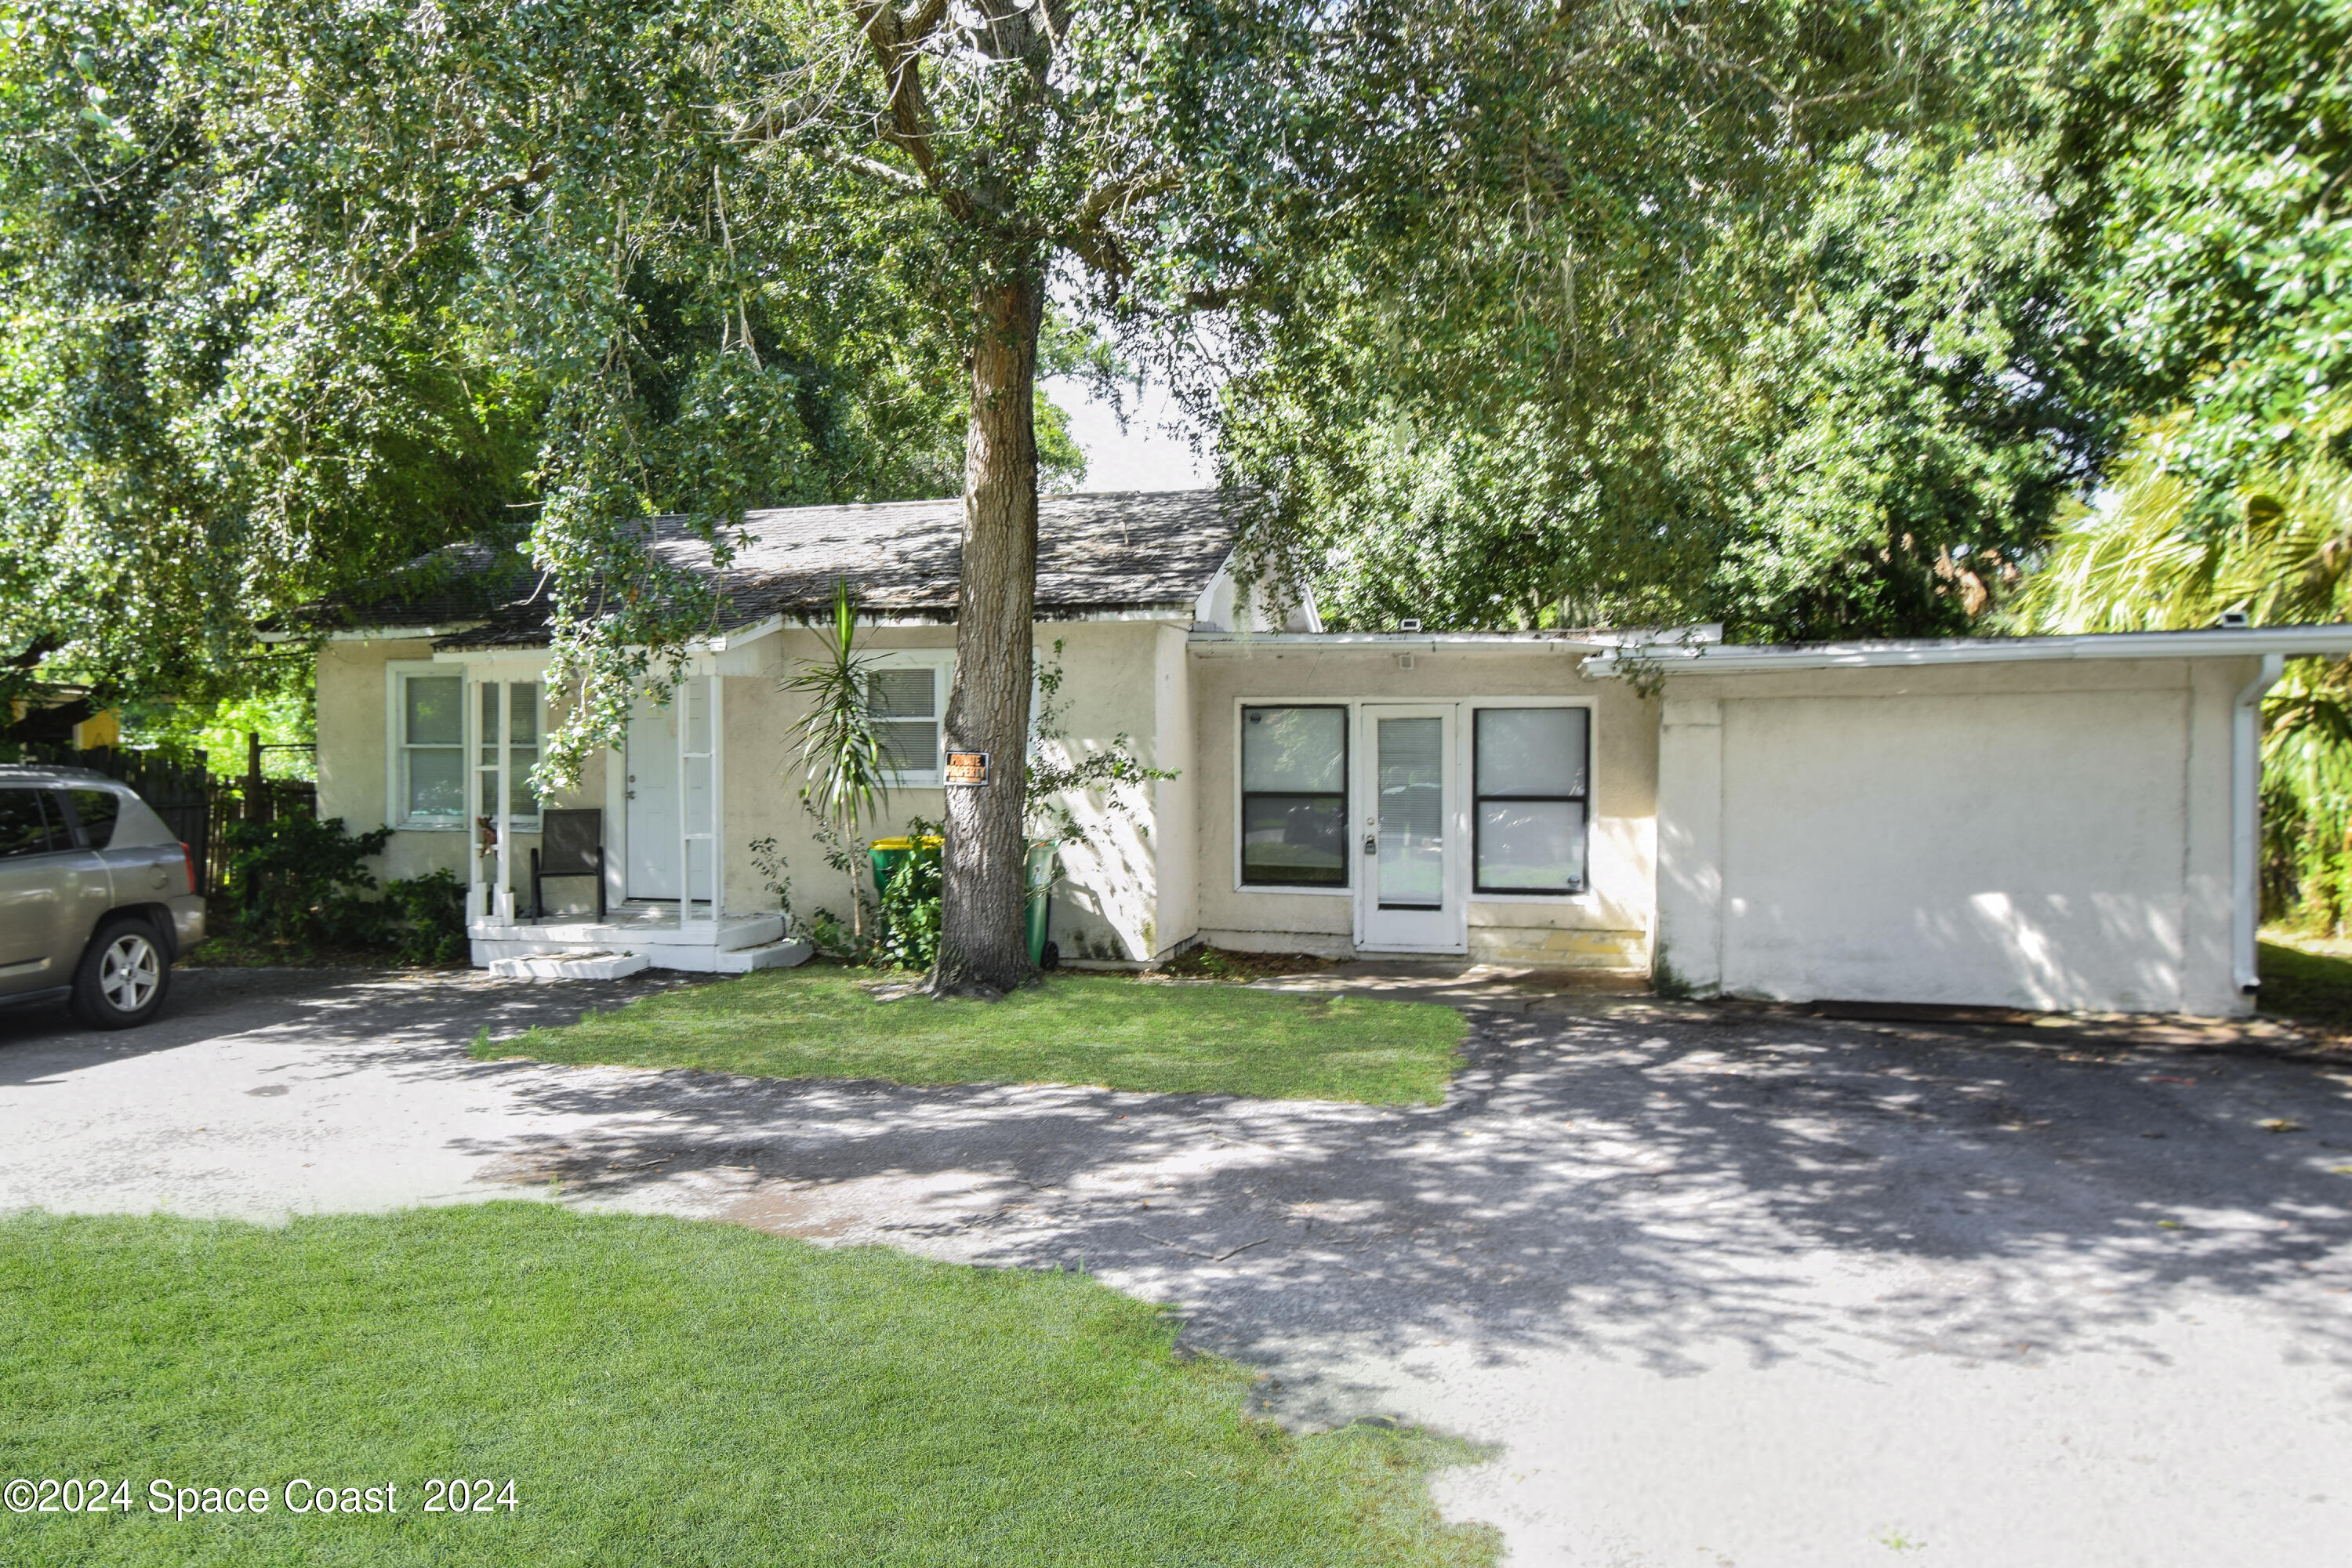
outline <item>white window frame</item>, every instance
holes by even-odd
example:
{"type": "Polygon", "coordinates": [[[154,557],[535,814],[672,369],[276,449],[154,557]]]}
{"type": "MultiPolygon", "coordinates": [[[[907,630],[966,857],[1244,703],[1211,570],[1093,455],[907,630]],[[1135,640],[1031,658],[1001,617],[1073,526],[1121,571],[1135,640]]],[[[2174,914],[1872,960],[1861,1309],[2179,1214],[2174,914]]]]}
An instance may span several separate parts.
{"type": "MultiPolygon", "coordinates": [[[[496,812],[480,776],[486,773],[495,776],[499,770],[497,758],[485,764],[479,756],[483,750],[496,744],[489,736],[481,733],[480,690],[497,685],[505,690],[514,684],[529,683],[536,686],[533,758],[544,755],[547,734],[547,684],[542,675],[532,675],[527,682],[520,678],[491,676],[467,680],[469,780],[472,799],[477,802],[476,815],[491,816],[496,812]]],[[[511,813],[509,819],[513,833],[539,833],[542,820],[539,811],[528,814],[511,813]]],[[[495,785],[489,785],[488,793],[494,793],[495,785]]]]}
{"type": "Polygon", "coordinates": [[[464,807],[452,818],[409,816],[406,767],[408,746],[404,731],[405,682],[412,678],[457,679],[460,686],[460,734],[457,748],[461,765],[460,775],[470,799],[473,758],[472,726],[466,704],[473,700],[472,686],[461,667],[429,661],[387,661],[385,723],[386,751],[385,821],[396,830],[462,833],[467,829],[464,807]]]}
{"type": "Polygon", "coordinates": [[[1598,878],[1593,859],[1594,831],[1601,789],[1601,717],[1597,701],[1592,698],[1490,697],[1460,700],[1464,717],[1458,740],[1468,856],[1465,857],[1468,901],[1490,904],[1571,904],[1598,902],[1598,878]],[[1587,713],[1587,770],[1584,824],[1586,876],[1583,889],[1572,891],[1478,891],[1475,839],[1475,714],[1483,709],[1533,709],[1538,708],[1581,709],[1587,713]]]}
{"type": "Polygon", "coordinates": [[[878,653],[864,657],[865,667],[875,671],[927,668],[933,672],[937,732],[939,746],[930,770],[893,770],[888,778],[889,788],[944,788],[945,717],[951,686],[955,657],[953,649],[913,649],[878,653]]]}

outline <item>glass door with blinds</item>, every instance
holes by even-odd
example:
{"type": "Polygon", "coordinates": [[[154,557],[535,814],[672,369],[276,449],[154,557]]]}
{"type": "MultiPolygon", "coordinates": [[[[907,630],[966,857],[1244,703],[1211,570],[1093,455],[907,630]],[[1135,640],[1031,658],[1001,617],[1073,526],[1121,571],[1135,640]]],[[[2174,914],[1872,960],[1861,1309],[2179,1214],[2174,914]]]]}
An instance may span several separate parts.
{"type": "Polygon", "coordinates": [[[1407,952],[1466,952],[1465,890],[1461,875],[1463,843],[1453,706],[1366,705],[1360,709],[1358,815],[1354,847],[1360,870],[1357,882],[1357,945],[1362,949],[1407,952]]]}

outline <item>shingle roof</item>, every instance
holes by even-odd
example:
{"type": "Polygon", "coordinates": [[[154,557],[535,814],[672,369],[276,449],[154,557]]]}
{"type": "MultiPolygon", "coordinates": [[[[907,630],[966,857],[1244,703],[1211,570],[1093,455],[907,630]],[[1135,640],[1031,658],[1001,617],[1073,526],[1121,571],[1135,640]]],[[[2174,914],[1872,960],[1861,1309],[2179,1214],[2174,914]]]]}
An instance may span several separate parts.
{"type": "MultiPolygon", "coordinates": [[[[777,616],[821,615],[830,609],[835,580],[846,578],[862,608],[882,615],[953,620],[957,598],[963,500],[944,500],[766,510],[746,514],[743,541],[717,580],[725,626],[739,626],[777,616]]],[[[1040,497],[1036,613],[1040,619],[1068,618],[1097,612],[1152,608],[1188,609],[1213,577],[1231,548],[1235,525],[1228,499],[1216,489],[1040,497]]],[[[548,584],[542,582],[528,596],[499,606],[480,626],[441,638],[440,647],[537,647],[547,641],[548,584]]],[[[674,565],[709,574],[710,548],[675,516],[653,521],[656,554],[674,565]]]]}
{"type": "Polygon", "coordinates": [[[541,576],[521,555],[478,544],[456,544],[437,549],[354,591],[307,605],[264,626],[265,631],[445,628],[477,621],[535,592],[541,576]]]}

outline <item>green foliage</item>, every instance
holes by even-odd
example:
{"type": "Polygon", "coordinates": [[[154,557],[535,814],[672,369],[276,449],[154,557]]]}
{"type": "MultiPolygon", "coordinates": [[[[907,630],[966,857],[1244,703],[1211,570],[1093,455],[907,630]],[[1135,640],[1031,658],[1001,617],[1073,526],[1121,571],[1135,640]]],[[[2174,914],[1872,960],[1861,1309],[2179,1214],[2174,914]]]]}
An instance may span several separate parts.
{"type": "Polygon", "coordinates": [[[804,710],[788,735],[800,747],[795,764],[803,780],[799,795],[818,817],[855,838],[862,823],[887,810],[891,764],[875,721],[868,692],[871,660],[856,652],[857,609],[846,580],[835,582],[832,627],[824,661],[809,660],[782,682],[782,689],[801,697],[804,710]]]}
{"type": "Polygon", "coordinates": [[[2352,7],[2333,0],[2119,0],[2103,7],[2063,92],[2074,222],[2096,261],[2097,305],[2137,371],[2131,386],[2137,412],[2158,416],[2183,403],[2194,410],[2179,457],[2206,484],[2226,488],[2244,472],[2298,463],[2315,443],[2335,438],[2325,412],[2352,384],[2352,207],[2343,197],[2352,154],[2352,7]]]}
{"type": "Polygon", "coordinates": [[[392,834],[384,826],[354,836],[339,817],[322,821],[303,813],[290,813],[266,823],[232,822],[224,835],[231,852],[226,892],[238,929],[248,938],[309,947],[320,944],[366,945],[381,934],[382,911],[376,903],[360,896],[376,891],[378,881],[364,862],[382,853],[392,834]]]}
{"type": "Polygon", "coordinates": [[[364,862],[382,853],[392,835],[387,827],[353,836],[339,817],[323,821],[301,813],[289,813],[264,824],[233,822],[224,829],[232,853],[226,893],[230,917],[239,936],[305,957],[321,948],[349,950],[388,949],[404,963],[440,966],[462,962],[467,952],[465,921],[466,886],[444,868],[418,878],[380,882],[364,862]]]}
{"type": "Polygon", "coordinates": [[[105,1],[18,14],[0,66],[0,649],[33,648],[86,679],[191,698],[236,680],[255,624],[312,595],[348,587],[449,540],[515,544],[527,524],[573,637],[562,673],[589,676],[587,714],[616,725],[635,676],[712,608],[699,583],[645,552],[638,520],[673,511],[719,543],[745,506],[950,492],[961,483],[961,408],[953,384],[928,373],[923,319],[898,321],[898,272],[877,248],[813,257],[803,224],[782,222],[725,104],[752,98],[792,55],[789,39],[732,7],[614,0],[548,8],[455,0],[423,9],[238,1],[197,11],[105,1]]]}
{"type": "Polygon", "coordinates": [[[773,836],[765,836],[751,842],[748,847],[756,870],[761,874],[764,889],[776,898],[787,937],[795,935],[789,862],[773,836]]]}
{"type": "Polygon", "coordinates": [[[484,1058],[520,1054],[548,1061],[670,1067],[787,1078],[876,1078],[908,1083],[1064,1082],[1139,1091],[1438,1104],[1461,1060],[1463,1016],[1444,1005],[1101,976],[1057,974],[991,1003],[919,995],[878,1002],[852,972],[810,965],[661,994],[561,1027],[475,1047],[484,1058]]]}
{"type": "Polygon", "coordinates": [[[1085,841],[1089,836],[1071,800],[1081,794],[1104,813],[1130,821],[1139,834],[1149,835],[1147,816],[1129,791],[1155,782],[1178,777],[1177,772],[1148,766],[1133,752],[1129,736],[1121,731],[1108,745],[1074,753],[1063,729],[1059,693],[1066,677],[1061,662],[1066,641],[1056,638],[1049,657],[1035,663],[1036,699],[1032,710],[1024,797],[1027,835],[1032,842],[1049,838],[1068,845],[1085,841]]]}
{"type": "Polygon", "coordinates": [[[1214,1563],[1233,1568],[1474,1568],[1497,1557],[1492,1531],[1444,1523],[1427,1494],[1429,1470],[1469,1457],[1458,1445],[1360,1427],[1298,1437],[1246,1412],[1252,1373],[1214,1357],[1181,1353],[1164,1310],[1073,1271],[961,1268],[882,1247],[820,1247],[735,1226],[508,1202],[259,1224],[167,1217],[15,1215],[0,1225],[0,1397],[10,1474],[137,1476],[132,1514],[9,1516],[3,1524],[14,1563],[156,1565],[212,1558],[254,1568],[459,1562],[478,1566],[787,1563],[802,1568],[888,1568],[984,1562],[995,1568],[1214,1563]],[[271,1488],[268,1512],[176,1521],[145,1512],[147,1478],[271,1488]],[[299,1477],[399,1487],[396,1515],[291,1513],[279,1489],[299,1477]],[[511,1479],[517,1507],[454,1515],[425,1513],[428,1476],[511,1479]]]}
{"type": "Polygon", "coordinates": [[[315,664],[308,657],[295,657],[251,663],[212,685],[217,695],[189,700],[131,698],[121,704],[125,744],[159,747],[183,755],[203,751],[207,769],[216,777],[242,777],[247,769],[247,734],[258,734],[264,743],[263,771],[268,778],[316,779],[315,664]]]}
{"type": "Polygon", "coordinates": [[[941,836],[942,825],[918,817],[910,818],[905,832],[915,847],[897,864],[882,893],[879,907],[880,936],[875,962],[878,966],[927,973],[936,961],[941,927],[942,863],[939,847],[925,840],[941,836]]]}
{"type": "Polygon", "coordinates": [[[467,886],[450,870],[440,868],[420,878],[391,879],[383,885],[383,904],[393,918],[393,950],[403,963],[442,966],[458,964],[469,957],[469,945],[466,927],[467,886]]]}
{"type": "Polygon", "coordinates": [[[1697,5],[1580,5],[1496,26],[1479,6],[1416,7],[1360,51],[1336,100],[1368,120],[1311,178],[1329,197],[1288,204],[1276,220],[1294,264],[1286,292],[1239,306],[1244,371],[1221,392],[1228,464],[1266,497],[1256,538],[1301,537],[1314,549],[1326,617],[1339,626],[1532,626],[1725,618],[1739,636],[1951,629],[1982,599],[1950,564],[1954,551],[2011,560],[2105,448],[2113,416],[2073,361],[2083,333],[2064,291],[2075,278],[2042,192],[2048,117],[2032,110],[2040,13],[1981,15],[1936,7],[1697,5]]]}

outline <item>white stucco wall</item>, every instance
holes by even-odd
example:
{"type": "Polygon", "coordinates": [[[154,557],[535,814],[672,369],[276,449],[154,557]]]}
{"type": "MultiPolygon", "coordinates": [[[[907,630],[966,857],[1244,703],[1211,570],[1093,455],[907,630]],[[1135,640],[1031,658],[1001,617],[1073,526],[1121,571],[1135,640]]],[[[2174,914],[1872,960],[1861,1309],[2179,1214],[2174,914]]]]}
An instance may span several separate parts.
{"type": "MultiPolygon", "coordinates": [[[[724,736],[727,908],[734,911],[774,907],[749,850],[753,839],[773,836],[789,863],[794,906],[804,914],[820,907],[845,917],[850,891],[842,875],[828,867],[797,796],[801,783],[791,732],[804,709],[782,683],[804,662],[824,657],[824,643],[816,633],[794,626],[760,639],[726,657],[721,710],[724,736]]],[[[1136,811],[1121,812],[1098,792],[1073,804],[1085,837],[1065,847],[1055,896],[1054,937],[1068,958],[1148,961],[1165,946],[1153,789],[1128,792],[1136,811]]],[[[1183,757],[1163,761],[1169,734],[1163,705],[1181,700],[1181,683],[1165,681],[1164,627],[1149,621],[1040,623],[1035,645],[1043,659],[1061,642],[1060,745],[1072,752],[1107,749],[1123,733],[1131,751],[1150,765],[1183,768],[1183,757]]],[[[861,829],[868,839],[902,833],[911,818],[943,819],[946,796],[940,786],[892,789],[884,819],[861,829]]],[[[865,653],[953,649],[953,626],[869,629],[859,640],[865,653]]]]}
{"type": "Polygon", "coordinates": [[[1659,921],[1665,964],[1701,990],[1785,999],[1883,1000],[2063,1009],[2229,1013],[2243,1010],[2230,971],[2228,707],[2250,660],[2058,661],[1672,679],[1661,718],[1659,921]]]}
{"type": "MultiPolygon", "coordinates": [[[[1147,962],[1191,933],[1190,879],[1162,886],[1160,814],[1175,810],[1174,843],[1189,856],[1191,719],[1182,628],[1141,621],[1040,623],[1036,645],[1045,658],[1062,642],[1061,745],[1075,753],[1110,747],[1120,735],[1145,763],[1179,770],[1179,778],[1125,792],[1134,810],[1119,811],[1098,791],[1073,804],[1085,837],[1065,847],[1055,896],[1055,937],[1069,957],[1147,962]]],[[[791,730],[803,710],[782,683],[803,661],[822,656],[818,634],[796,626],[760,638],[719,658],[727,909],[740,913],[775,905],[749,849],[753,839],[772,836],[787,859],[795,906],[847,913],[849,892],[843,876],[827,867],[799,802],[791,730]]],[[[363,832],[387,820],[387,664],[433,658],[429,640],[384,639],[327,643],[318,663],[320,812],[363,832]]],[[[457,829],[396,831],[380,863],[383,877],[411,877],[441,867],[466,877],[468,835],[457,829]]],[[[609,861],[621,864],[625,835],[625,782],[618,752],[592,756],[581,784],[554,804],[603,806],[609,861]]],[[[862,827],[868,839],[902,832],[911,817],[942,818],[944,789],[909,786],[893,791],[884,820],[862,827]]],[[[859,644],[867,653],[953,648],[952,626],[870,629],[859,644]]],[[[575,879],[549,885],[550,903],[558,913],[593,908],[593,889],[575,879]]],[[[535,658],[505,655],[498,669],[504,679],[530,679],[535,658]]],[[[536,835],[517,834],[513,866],[520,889],[536,835]]],[[[561,694],[550,693],[549,723],[561,718],[561,694]]]]}
{"type": "Polygon", "coordinates": [[[1654,916],[1657,732],[1654,707],[1621,681],[1585,679],[1573,651],[1535,647],[1525,653],[1416,652],[1408,669],[1393,650],[1291,644],[1195,654],[1191,669],[1196,722],[1194,803],[1199,933],[1204,941],[1240,951],[1352,952],[1355,892],[1291,891],[1243,887],[1238,883],[1236,758],[1240,706],[1247,701],[1464,703],[1518,698],[1589,701],[1593,711],[1588,892],[1559,898],[1523,899],[1472,894],[1467,904],[1469,953],[1475,959],[1538,967],[1646,973],[1654,916]]]}
{"type": "MultiPolygon", "coordinates": [[[[388,821],[390,712],[386,666],[395,662],[425,662],[434,657],[429,639],[383,639],[332,641],[321,646],[317,667],[319,812],[322,818],[341,817],[352,833],[370,831],[388,821]]],[[[446,868],[463,880],[467,878],[467,832],[456,827],[396,830],[374,867],[383,879],[406,879],[446,868]]],[[[604,760],[592,757],[579,789],[563,793],[550,804],[561,806],[602,804],[604,760]]],[[[514,884],[528,898],[528,851],[540,841],[535,834],[517,833],[512,861],[514,884]]],[[[565,880],[548,886],[551,903],[576,894],[593,902],[589,883],[565,880]]],[[[546,712],[550,727],[562,718],[560,697],[550,693],[546,712]]],[[[509,670],[508,679],[529,679],[529,671],[509,670]]],[[[450,665],[449,673],[462,673],[462,667],[450,665]]]]}

